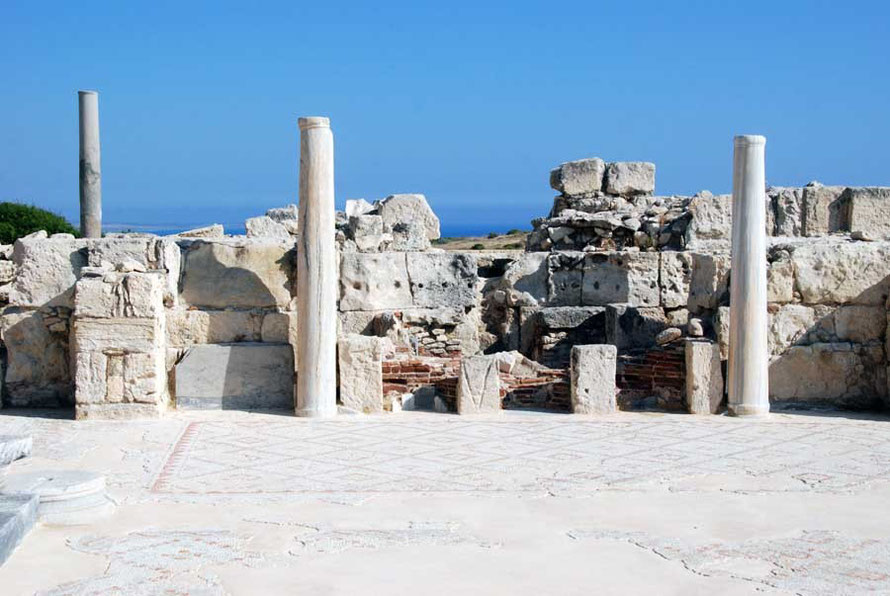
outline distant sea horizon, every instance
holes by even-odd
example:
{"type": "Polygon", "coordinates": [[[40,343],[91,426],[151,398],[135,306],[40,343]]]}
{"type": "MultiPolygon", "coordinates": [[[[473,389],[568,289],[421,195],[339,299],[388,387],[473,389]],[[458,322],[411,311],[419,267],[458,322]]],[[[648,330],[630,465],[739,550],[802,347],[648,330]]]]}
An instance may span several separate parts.
{"type": "MultiPolygon", "coordinates": [[[[520,229],[524,231],[530,231],[531,225],[520,226],[504,224],[477,223],[479,224],[440,224],[442,237],[476,237],[485,236],[492,232],[503,234],[514,229],[520,229]]],[[[124,232],[149,233],[161,236],[172,235],[193,229],[214,225],[214,222],[201,224],[189,225],[155,225],[133,224],[111,224],[103,225],[103,233],[120,233],[124,232]]],[[[232,225],[223,224],[225,233],[229,235],[243,235],[247,232],[243,223],[232,225]]]]}

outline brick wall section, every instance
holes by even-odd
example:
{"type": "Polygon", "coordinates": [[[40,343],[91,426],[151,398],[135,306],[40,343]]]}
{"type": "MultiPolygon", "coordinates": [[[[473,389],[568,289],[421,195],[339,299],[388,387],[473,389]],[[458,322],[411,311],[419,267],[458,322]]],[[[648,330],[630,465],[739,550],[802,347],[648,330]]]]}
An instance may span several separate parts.
{"type": "Polygon", "coordinates": [[[453,379],[455,383],[458,376],[460,357],[446,358],[423,356],[415,356],[400,350],[393,359],[385,360],[382,364],[384,395],[391,392],[402,393],[410,393],[427,386],[436,386],[440,382],[447,379],[453,379]]]}
{"type": "Polygon", "coordinates": [[[517,378],[507,374],[500,374],[502,403],[505,409],[541,409],[566,412],[571,411],[569,369],[549,369],[540,371],[535,378],[517,378]]]}
{"type": "Polygon", "coordinates": [[[618,355],[617,370],[618,401],[620,409],[631,409],[656,406],[661,409],[670,410],[685,410],[685,353],[683,343],[643,350],[635,350],[618,355]]]}

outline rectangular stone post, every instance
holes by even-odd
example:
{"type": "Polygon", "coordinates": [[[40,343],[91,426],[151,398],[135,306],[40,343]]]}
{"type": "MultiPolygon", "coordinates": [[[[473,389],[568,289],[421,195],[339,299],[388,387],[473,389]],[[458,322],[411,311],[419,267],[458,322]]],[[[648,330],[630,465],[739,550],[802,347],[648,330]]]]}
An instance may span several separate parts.
{"type": "Polygon", "coordinates": [[[299,118],[299,126],[301,134],[300,155],[297,267],[298,364],[296,402],[296,415],[301,416],[332,416],[336,414],[337,303],[338,279],[335,233],[333,138],[328,118],[320,117],[299,118]]]}
{"type": "Polygon", "coordinates": [[[101,206],[101,179],[98,95],[96,91],[79,91],[79,178],[80,200],[80,231],[85,238],[101,238],[102,213],[101,206]]]}
{"type": "Polygon", "coordinates": [[[724,390],[719,347],[716,343],[700,340],[686,340],[685,349],[686,379],[686,397],[687,407],[690,414],[717,414],[723,398],[724,390]]]}
{"type": "Polygon", "coordinates": [[[616,385],[617,355],[617,346],[604,344],[602,345],[577,345],[572,348],[570,362],[572,412],[578,414],[609,414],[617,412],[616,385]]]}
{"type": "Polygon", "coordinates": [[[767,305],[767,276],[765,214],[765,137],[756,135],[735,136],[734,145],[731,276],[728,381],[729,385],[728,406],[731,415],[766,415],[769,411],[768,384],[767,305]]]}

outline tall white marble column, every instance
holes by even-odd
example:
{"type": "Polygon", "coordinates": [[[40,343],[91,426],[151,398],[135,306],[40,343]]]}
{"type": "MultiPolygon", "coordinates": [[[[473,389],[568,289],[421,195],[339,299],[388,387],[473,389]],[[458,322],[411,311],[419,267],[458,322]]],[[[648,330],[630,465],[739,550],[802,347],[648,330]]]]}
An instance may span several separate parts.
{"type": "Polygon", "coordinates": [[[79,137],[80,141],[79,160],[80,216],[81,233],[84,237],[95,238],[101,237],[102,216],[101,201],[101,176],[98,101],[98,93],[94,91],[79,91],[79,137]]]}
{"type": "Polygon", "coordinates": [[[337,410],[336,397],[337,298],[338,278],[335,239],[334,176],[333,161],[333,137],[328,118],[322,117],[300,118],[299,229],[297,279],[298,338],[297,343],[298,370],[296,415],[320,417],[336,415],[337,410]]]}
{"type": "Polygon", "coordinates": [[[768,386],[767,301],[767,285],[765,189],[765,137],[757,135],[742,135],[734,138],[730,315],[729,360],[728,366],[729,384],[728,406],[730,414],[740,416],[769,414],[768,386]]]}

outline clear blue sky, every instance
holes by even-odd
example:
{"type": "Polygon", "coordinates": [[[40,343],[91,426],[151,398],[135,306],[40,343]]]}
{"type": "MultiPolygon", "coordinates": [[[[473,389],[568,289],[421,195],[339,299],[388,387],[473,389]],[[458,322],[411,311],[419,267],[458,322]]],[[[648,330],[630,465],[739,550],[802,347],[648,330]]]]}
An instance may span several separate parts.
{"type": "Polygon", "coordinates": [[[299,115],[330,115],[335,134],[337,202],[361,196],[371,200],[396,192],[424,192],[450,231],[467,225],[490,229],[518,227],[547,212],[554,194],[548,187],[548,169],[563,161],[598,155],[608,160],[645,160],[657,163],[657,192],[690,194],[702,189],[728,193],[731,182],[731,139],[736,132],[767,135],[767,177],[771,184],[800,185],[815,178],[827,183],[890,185],[890,3],[885,1],[605,2],[316,2],[36,2],[5,0],[0,11],[0,199],[33,202],[77,220],[77,89],[99,89],[105,223],[160,224],[237,223],[272,206],[296,201],[299,115]]]}

